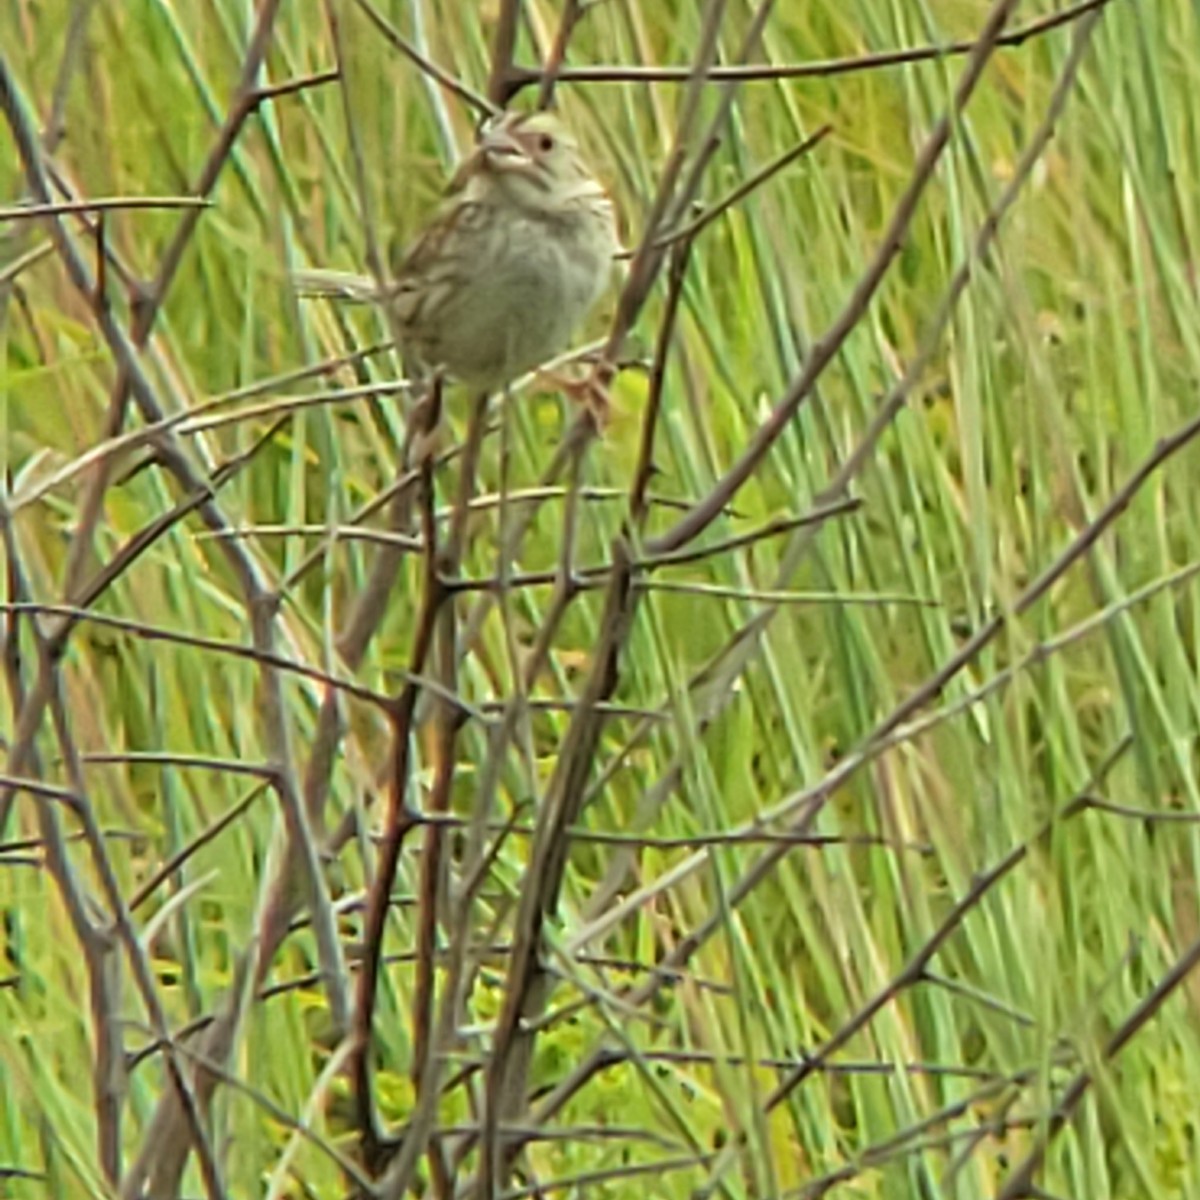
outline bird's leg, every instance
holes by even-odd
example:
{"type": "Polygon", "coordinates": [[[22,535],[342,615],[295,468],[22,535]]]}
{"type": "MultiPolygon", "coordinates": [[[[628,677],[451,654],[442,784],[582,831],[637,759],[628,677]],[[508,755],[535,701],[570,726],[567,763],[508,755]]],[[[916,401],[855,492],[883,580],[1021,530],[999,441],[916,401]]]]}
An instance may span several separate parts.
{"type": "Polygon", "coordinates": [[[560,391],[590,414],[598,430],[602,432],[607,426],[611,411],[610,390],[615,371],[610,363],[602,360],[592,362],[587,372],[582,378],[570,375],[562,370],[540,370],[537,374],[537,382],[545,386],[546,390],[560,391]]]}

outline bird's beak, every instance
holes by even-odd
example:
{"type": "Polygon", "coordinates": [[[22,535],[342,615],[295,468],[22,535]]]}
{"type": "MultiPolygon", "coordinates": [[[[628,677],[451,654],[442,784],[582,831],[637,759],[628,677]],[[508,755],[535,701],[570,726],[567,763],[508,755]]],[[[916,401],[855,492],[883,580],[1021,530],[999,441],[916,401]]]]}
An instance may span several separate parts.
{"type": "Polygon", "coordinates": [[[500,120],[484,131],[476,150],[476,154],[482,167],[499,172],[518,171],[528,171],[533,168],[533,161],[512,130],[510,122],[500,120]]]}
{"type": "Polygon", "coordinates": [[[535,164],[513,132],[510,121],[501,118],[483,131],[475,147],[460,165],[450,185],[451,192],[460,188],[472,177],[482,172],[533,172],[535,164]]]}

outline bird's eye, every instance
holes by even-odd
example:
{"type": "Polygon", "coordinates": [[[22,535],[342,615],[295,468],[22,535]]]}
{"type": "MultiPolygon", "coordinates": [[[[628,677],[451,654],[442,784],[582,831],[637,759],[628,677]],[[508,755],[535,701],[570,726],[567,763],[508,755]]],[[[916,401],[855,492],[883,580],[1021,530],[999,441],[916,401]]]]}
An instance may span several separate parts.
{"type": "Polygon", "coordinates": [[[540,135],[538,142],[538,148],[541,153],[546,154],[550,153],[555,148],[555,139],[548,133],[544,133],[540,135]]]}

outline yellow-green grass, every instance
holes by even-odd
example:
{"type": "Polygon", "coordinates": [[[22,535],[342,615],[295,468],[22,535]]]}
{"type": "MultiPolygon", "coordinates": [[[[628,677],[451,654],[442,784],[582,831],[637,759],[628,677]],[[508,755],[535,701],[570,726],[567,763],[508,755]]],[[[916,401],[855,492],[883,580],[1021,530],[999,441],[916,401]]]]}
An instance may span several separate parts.
{"type": "MultiPolygon", "coordinates": [[[[822,523],[642,575],[580,827],[631,841],[576,839],[540,952],[558,980],[537,1030],[514,1189],[587,1177],[587,1195],[684,1197],[714,1186],[731,1196],[994,1197],[1035,1153],[1042,1195],[1089,1197],[1200,1197],[1196,980],[1152,994],[1200,937],[1197,901],[1196,449],[1183,443],[1031,604],[1027,590],[1099,517],[1160,444],[1196,418],[1200,355],[1195,246],[1200,234],[1199,18],[1191,5],[1110,0],[1051,139],[910,394],[849,488],[859,505],[822,523]],[[651,1001],[634,1008],[622,992],[711,922],[713,932],[651,1001]],[[543,1098],[602,1049],[616,1055],[547,1117],[543,1098]],[[928,683],[997,614],[1003,627],[939,688],[928,683]],[[773,1095],[803,1059],[849,1033],[784,1099],[773,1095]],[[791,846],[758,880],[749,874],[785,833],[825,839],[791,846]],[[1084,1075],[1090,1084],[1059,1130],[1055,1107],[1084,1075]],[[881,744],[892,713],[918,693],[925,701],[881,744]],[[905,969],[945,932],[925,970],[905,969]],[[1002,879],[985,874],[1026,848],[1002,879]]],[[[253,645],[247,596],[219,540],[195,512],[174,522],[97,597],[66,640],[60,663],[41,663],[30,615],[11,616],[0,737],[26,759],[17,775],[83,795],[22,790],[0,839],[0,1165],[40,1176],[0,1180],[0,1196],[106,1195],[93,1068],[101,1029],[135,1053],[156,1035],[127,950],[99,954],[123,983],[99,1002],[66,894],[75,887],[105,929],[114,910],[92,846],[74,839],[55,870],[47,821],[73,836],[92,818],[126,901],[175,853],[253,793],[244,811],[132,910],[132,923],[173,1031],[232,1003],[239,964],[260,936],[288,844],[278,779],[305,780],[324,683],[226,651],[253,645]],[[43,675],[57,686],[30,736],[16,725],[43,675]]],[[[383,821],[395,725],[364,693],[400,694],[427,594],[429,562],[408,552],[362,661],[347,662],[339,638],[381,552],[373,542],[329,536],[396,479],[410,405],[393,393],[338,398],[335,390],[397,378],[389,352],[295,382],[271,380],[389,336],[379,314],[298,301],[287,280],[296,266],[365,270],[369,246],[403,242],[427,215],[476,118],[401,57],[355,3],[337,3],[345,78],[265,101],[243,125],[185,250],[140,364],[167,417],[267,381],[177,431],[199,473],[254,450],[215,498],[245,557],[283,597],[273,625],[277,656],[354,683],[318,834],[357,810],[375,834],[383,821]]],[[[961,55],[869,70],[743,84],[701,193],[709,203],[826,123],[820,146],[709,225],[692,246],[665,380],[645,536],[627,523],[649,377],[635,365],[612,385],[613,419],[562,490],[528,503],[577,412],[558,395],[525,388],[492,408],[474,490],[510,498],[471,515],[460,575],[477,579],[560,569],[568,532],[576,568],[605,564],[626,532],[635,553],[715,484],[850,300],[965,66],[961,55]],[[507,564],[496,545],[525,516],[531,528],[507,564]]],[[[810,511],[926,341],[948,288],[1045,116],[1079,20],[996,52],[936,168],[883,284],[799,412],[700,544],[810,511]]],[[[0,53],[40,122],[50,113],[72,16],[89,9],[81,46],[70,56],[57,170],[84,196],[188,196],[217,143],[248,51],[249,4],[6,2],[0,10],[0,53]]],[[[132,442],[117,455],[89,545],[76,536],[96,467],[78,460],[105,439],[117,366],[94,313],[52,252],[20,272],[2,317],[7,603],[72,604],[101,565],[186,497],[177,477],[132,442]]],[[[286,989],[246,1003],[209,1135],[228,1195],[343,1196],[349,1178],[318,1141],[294,1138],[285,1114],[352,1159],[359,1153],[351,1085],[341,1063],[313,927],[300,917],[264,973],[286,989]]],[[[443,898],[438,942],[485,946],[441,1074],[437,1141],[464,1188],[481,1165],[473,1149],[456,1165],[454,1134],[480,1120],[485,1088],[459,1067],[488,1060],[510,982],[506,958],[533,840],[570,742],[570,709],[532,707],[495,760],[495,737],[473,716],[452,742],[450,808],[466,820],[496,768],[490,871],[470,909],[443,898]]],[[[630,245],[640,237],[686,91],[681,83],[563,82],[559,102],[618,199],[630,245]]],[[[978,0],[777,3],[755,62],[803,63],[976,37],[989,6],[978,0]]],[[[425,827],[410,834],[400,858],[375,1018],[374,1102],[393,1133],[414,1114],[416,948],[425,827]]],[[[710,5],[611,0],[592,7],[572,38],[568,63],[688,64],[710,5]]],[[[552,585],[500,588],[455,681],[475,713],[520,693],[517,677],[555,603],[552,585]]],[[[395,1],[379,10],[455,76],[483,90],[500,5],[395,1]]],[[[572,599],[530,698],[571,702],[586,690],[604,634],[605,579],[572,599]]],[[[270,35],[263,84],[330,70],[339,59],[322,4],[283,3],[270,35]]],[[[170,1081],[163,1055],[148,1053],[116,1084],[121,1170],[141,1154],[170,1081]]],[[[187,209],[107,213],[103,239],[139,279],[153,280],[187,209]]],[[[413,732],[407,802],[426,809],[439,774],[437,714],[424,702],[413,732]]],[[[321,866],[333,902],[361,899],[375,872],[364,835],[321,866]]],[[[525,4],[517,58],[534,63],[558,28],[560,2],[525,4]]],[[[49,241],[44,222],[0,222],[0,270],[49,241]]],[[[667,305],[665,275],[638,319],[628,355],[650,360],[667,305]]],[[[438,449],[452,452],[466,434],[470,399],[449,388],[438,449]]],[[[364,920],[354,905],[336,916],[352,998],[364,920]]],[[[722,59],[736,58],[752,6],[729,2],[719,28],[722,59]]],[[[0,198],[27,195],[13,140],[0,135],[0,198]]],[[[437,506],[454,509],[461,457],[438,468],[437,506]]],[[[127,291],[110,264],[105,293],[118,323],[133,319],[127,291]]],[[[63,221],[94,272],[98,244],[71,216],[63,221]]],[[[604,336],[617,287],[581,338],[604,336]]],[[[182,1194],[206,1191],[193,1154],[182,1194]]],[[[466,832],[445,837],[449,860],[467,855],[466,832]]],[[[1015,22],[1033,22],[1055,6],[1029,2],[1015,22]]],[[[719,92],[709,84],[698,117],[712,118],[719,92]]],[[[424,1158],[416,1186],[437,1186],[424,1158]]]]}

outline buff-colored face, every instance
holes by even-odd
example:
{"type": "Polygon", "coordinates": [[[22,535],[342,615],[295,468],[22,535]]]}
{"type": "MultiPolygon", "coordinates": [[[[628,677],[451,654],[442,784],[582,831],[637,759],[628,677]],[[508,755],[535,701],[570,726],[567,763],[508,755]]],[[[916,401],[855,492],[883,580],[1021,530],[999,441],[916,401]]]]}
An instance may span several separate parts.
{"type": "Polygon", "coordinates": [[[560,204],[565,195],[583,194],[597,189],[580,155],[578,144],[562,124],[552,114],[541,112],[532,114],[503,114],[484,128],[477,147],[464,166],[464,173],[473,176],[486,176],[512,194],[514,199],[530,207],[560,204]]]}

